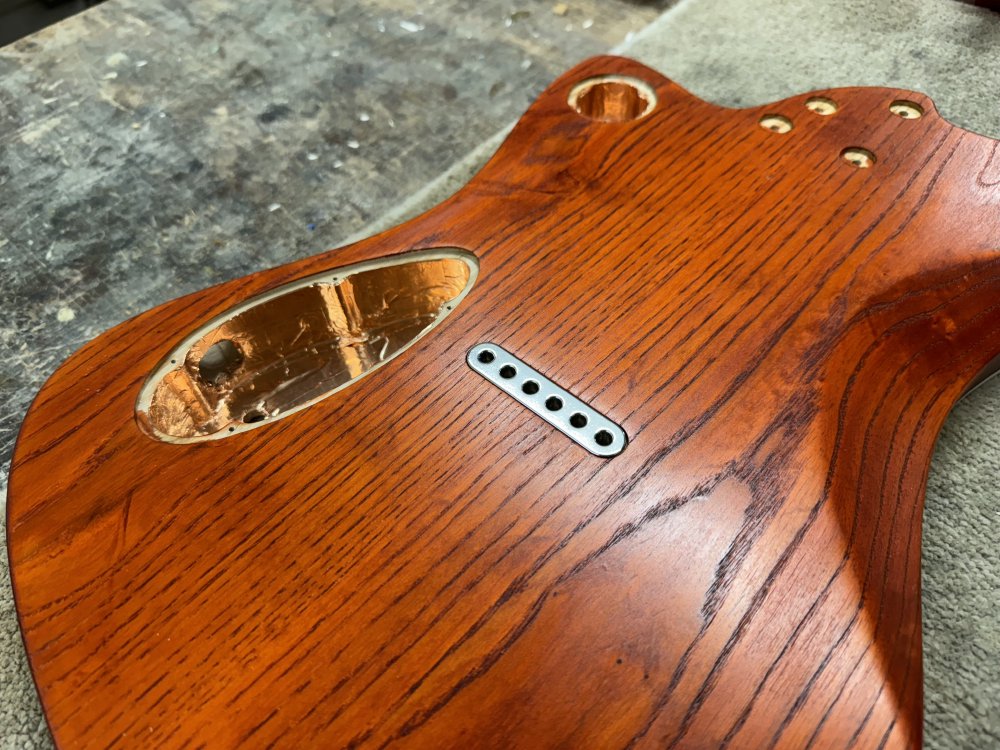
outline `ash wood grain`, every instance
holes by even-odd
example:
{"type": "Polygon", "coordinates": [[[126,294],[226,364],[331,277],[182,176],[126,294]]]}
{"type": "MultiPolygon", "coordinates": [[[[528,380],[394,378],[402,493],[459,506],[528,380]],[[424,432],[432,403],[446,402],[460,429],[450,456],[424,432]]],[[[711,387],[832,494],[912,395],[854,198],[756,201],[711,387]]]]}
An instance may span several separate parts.
{"type": "Polygon", "coordinates": [[[943,122],[925,96],[883,88],[823,91],[840,109],[826,118],[806,110],[804,95],[758,109],[728,110],[700,101],[638,62],[604,56],[586,62],[557,80],[531,107],[498,153],[468,186],[429,213],[371,239],[179,299],[134,318],[83,346],[46,383],[24,423],[13,462],[8,503],[9,548],[16,601],[30,661],[54,736],[61,747],[167,747],[834,748],[916,747],[921,743],[920,524],[925,481],[935,437],[952,404],[1000,353],[999,144],[943,122]],[[479,256],[482,275],[467,299],[442,325],[389,365],[303,412],[232,438],[181,447],[151,440],[135,425],[134,402],[145,377],[177,340],[239,300],[310,273],[373,257],[433,246],[458,246],[479,256]],[[465,352],[483,340],[497,342],[623,426],[631,444],[613,460],[594,458],[466,367],[465,352]],[[589,76],[611,74],[639,76],[658,92],[655,111],[636,122],[604,123],[583,118],[566,105],[570,87],[589,76]],[[876,154],[872,169],[856,169],[839,156],[854,145],[876,154]],[[888,112],[896,98],[919,103],[925,116],[907,121],[888,112]],[[757,125],[765,114],[785,115],[795,127],[779,135],[757,125]]]}

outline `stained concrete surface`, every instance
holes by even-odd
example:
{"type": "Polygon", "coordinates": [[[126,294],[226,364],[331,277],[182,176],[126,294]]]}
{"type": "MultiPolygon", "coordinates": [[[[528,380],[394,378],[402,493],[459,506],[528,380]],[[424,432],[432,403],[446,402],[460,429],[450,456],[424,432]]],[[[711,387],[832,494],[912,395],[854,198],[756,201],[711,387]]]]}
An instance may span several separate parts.
{"type": "MultiPolygon", "coordinates": [[[[553,77],[577,60],[613,46],[652,65],[704,98],[732,106],[758,104],[819,87],[862,84],[903,86],[930,93],[945,116],[959,124],[1000,138],[1000,16],[947,0],[817,0],[685,0],[626,42],[662,8],[622,3],[570,3],[566,17],[552,13],[553,4],[353,2],[330,17],[286,0],[248,14],[246,4],[207,2],[188,8],[179,3],[145,7],[114,1],[0,53],[0,485],[4,485],[11,443],[28,401],[44,378],[78,344],[133,313],[192,290],[338,244],[349,234],[364,235],[433,204],[464,182],[499,142],[497,136],[553,77]]],[[[1000,504],[995,484],[1000,473],[1000,384],[994,381],[959,404],[941,436],[929,483],[924,538],[924,608],[928,748],[1000,748],[1000,504]]],[[[6,581],[0,581],[0,748],[48,746],[20,649],[6,581]]]]}

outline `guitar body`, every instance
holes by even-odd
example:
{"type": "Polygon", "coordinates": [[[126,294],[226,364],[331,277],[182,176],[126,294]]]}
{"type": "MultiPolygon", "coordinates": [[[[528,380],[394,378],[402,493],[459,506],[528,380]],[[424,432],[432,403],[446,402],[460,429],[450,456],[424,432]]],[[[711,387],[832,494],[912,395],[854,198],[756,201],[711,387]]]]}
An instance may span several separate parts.
{"type": "Polygon", "coordinates": [[[920,534],[924,487],[935,438],[951,406],[1000,356],[1000,151],[998,143],[943,122],[925,96],[885,89],[843,89],[746,110],[727,110],[696,99],[652,70],[626,59],[603,57],[582,63],[544,91],[488,165],[461,191],[429,212],[379,236],[169,302],[115,327],[78,351],[48,380],[25,419],[14,457],[8,501],[9,552],[18,614],[46,716],[59,747],[766,748],[917,747],[922,741],[920,534]],[[394,358],[291,413],[271,413],[243,428],[177,426],[141,399],[158,381],[187,366],[185,342],[231,318],[236,306],[335,269],[437,248],[456,248],[473,270],[454,309],[394,358]],[[624,430],[628,445],[612,457],[595,455],[469,366],[469,351],[486,342],[497,345],[624,430]]]}

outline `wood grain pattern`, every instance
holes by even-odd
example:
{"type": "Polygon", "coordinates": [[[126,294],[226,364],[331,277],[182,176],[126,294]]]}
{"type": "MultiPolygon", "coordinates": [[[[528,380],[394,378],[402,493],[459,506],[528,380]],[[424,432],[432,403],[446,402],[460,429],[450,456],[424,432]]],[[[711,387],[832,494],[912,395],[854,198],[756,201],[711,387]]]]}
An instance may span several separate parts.
{"type": "Polygon", "coordinates": [[[944,123],[924,96],[881,88],[823,91],[840,109],[826,118],[806,110],[804,95],[762,108],[730,111],[698,100],[653,71],[626,59],[604,57],[587,61],[558,80],[535,102],[495,157],[466,188],[427,214],[369,240],[178,299],[126,322],[80,349],[44,386],[24,423],[14,458],[8,504],[9,549],[17,605],[34,675],[54,736],[62,747],[491,747],[504,748],[915,747],[921,743],[920,522],[925,481],[935,437],[952,404],[1000,353],[999,143],[944,123]],[[480,257],[480,279],[462,306],[411,350],[347,390],[293,416],[224,440],[185,446],[155,442],[135,425],[135,399],[146,375],[185,334],[241,299],[313,272],[373,257],[434,246],[459,246],[480,257]],[[496,341],[624,427],[631,444],[612,461],[593,457],[468,369],[464,353],[481,341],[496,341]],[[640,77],[654,87],[660,101],[650,116],[627,123],[596,123],[566,106],[570,87],[586,77],[610,73],[640,77]],[[839,155],[853,145],[876,154],[872,169],[856,169],[839,155]],[[924,117],[906,121],[888,111],[899,97],[920,104],[924,117]],[[768,133],[757,121],[771,112],[793,120],[791,133],[768,133]]]}

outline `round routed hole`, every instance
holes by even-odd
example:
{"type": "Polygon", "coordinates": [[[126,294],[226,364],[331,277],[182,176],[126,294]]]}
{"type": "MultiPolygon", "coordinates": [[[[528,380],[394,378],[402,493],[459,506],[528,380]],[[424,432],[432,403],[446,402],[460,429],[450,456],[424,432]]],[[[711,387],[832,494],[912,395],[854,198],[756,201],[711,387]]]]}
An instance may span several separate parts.
{"type": "Polygon", "coordinates": [[[585,80],[574,86],[569,95],[569,104],[582,116],[602,122],[624,122],[636,120],[648,114],[655,107],[657,99],[654,91],[650,85],[638,79],[624,76],[602,76],[585,80]]]}
{"type": "Polygon", "coordinates": [[[586,415],[579,413],[575,413],[571,416],[569,421],[572,426],[576,428],[582,428],[586,426],[588,422],[586,415]]]}
{"type": "Polygon", "coordinates": [[[805,104],[806,108],[815,113],[822,116],[828,116],[834,114],[838,109],[837,105],[833,100],[826,97],[810,97],[805,104]]]}
{"type": "Polygon", "coordinates": [[[477,355],[477,359],[480,363],[487,364],[492,363],[495,359],[495,355],[492,351],[488,350],[483,350],[477,355]]]}
{"type": "Polygon", "coordinates": [[[597,444],[603,447],[609,446],[613,441],[613,437],[611,433],[605,430],[600,430],[595,434],[594,439],[597,444]]]}
{"type": "Polygon", "coordinates": [[[245,423],[250,424],[260,422],[267,418],[267,414],[260,410],[251,410],[244,414],[242,420],[245,423]]]}
{"type": "Polygon", "coordinates": [[[875,161],[875,155],[866,149],[858,147],[850,147],[842,151],[841,157],[851,165],[860,169],[867,169],[874,165],[875,161]]]}
{"type": "Polygon", "coordinates": [[[905,100],[896,100],[889,106],[890,112],[903,119],[915,119],[920,118],[923,114],[923,108],[918,104],[914,102],[905,100]]]}
{"type": "Polygon", "coordinates": [[[505,365],[501,367],[499,373],[502,378],[508,379],[513,378],[516,374],[516,368],[511,365],[505,365]]]}
{"type": "Polygon", "coordinates": [[[555,396],[551,396],[546,399],[545,404],[546,408],[550,411],[559,411],[563,406],[563,402],[559,397],[555,396]]]}
{"type": "Polygon", "coordinates": [[[243,363],[244,358],[242,353],[235,343],[230,340],[225,339],[217,342],[207,349],[198,364],[198,373],[202,381],[214,385],[220,385],[233,375],[243,363]]]}
{"type": "Polygon", "coordinates": [[[793,124],[790,119],[781,115],[770,114],[763,116],[759,122],[761,127],[772,132],[779,133],[786,133],[792,130],[793,124]]]}
{"type": "Polygon", "coordinates": [[[531,380],[527,380],[522,384],[521,389],[525,394],[532,395],[538,393],[539,389],[539,384],[535,381],[531,380]]]}

